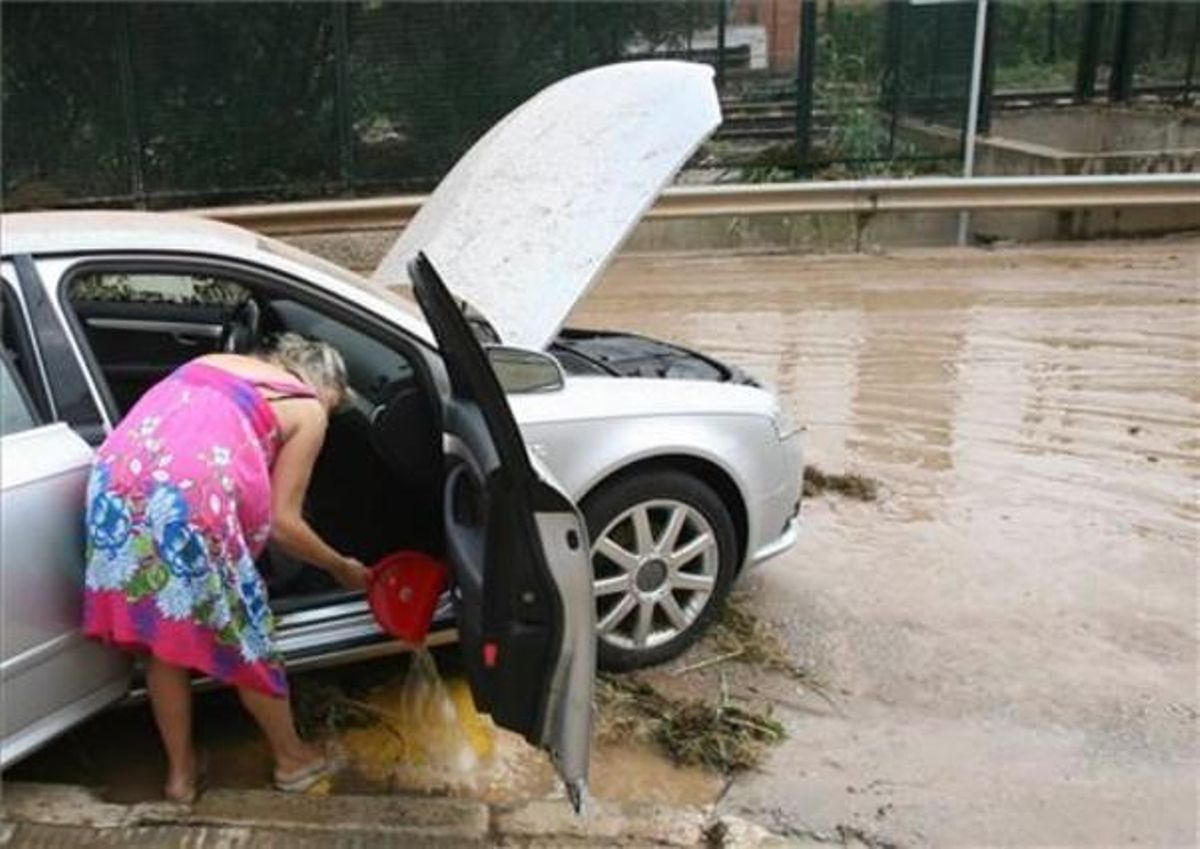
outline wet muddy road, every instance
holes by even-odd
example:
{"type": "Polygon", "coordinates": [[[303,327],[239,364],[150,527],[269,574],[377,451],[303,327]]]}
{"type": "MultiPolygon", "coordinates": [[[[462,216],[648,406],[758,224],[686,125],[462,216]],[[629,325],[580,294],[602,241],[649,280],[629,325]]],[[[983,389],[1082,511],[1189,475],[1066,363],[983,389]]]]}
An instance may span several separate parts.
{"type": "Polygon", "coordinates": [[[790,410],[807,425],[807,461],[829,471],[858,471],[881,482],[879,502],[864,504],[827,496],[805,503],[802,542],[747,582],[766,616],[781,626],[798,661],[814,668],[837,698],[840,713],[810,696],[801,708],[782,706],[791,736],[761,774],[737,781],[723,803],[777,827],[828,835],[860,833],[906,844],[1193,844],[1197,822],[1197,584],[1200,454],[1200,243],[1194,241],[973,251],[906,252],[882,257],[778,257],[626,260],[616,265],[572,323],[637,330],[690,344],[746,368],[777,387],[790,410]]]}
{"type": "MultiPolygon", "coordinates": [[[[868,504],[825,495],[805,502],[801,543],[748,578],[744,585],[761,615],[777,626],[796,662],[813,671],[833,705],[804,688],[729,662],[675,678],[666,669],[654,675],[675,691],[708,691],[727,673],[731,689],[771,699],[790,736],[760,770],[729,785],[697,770],[676,770],[644,748],[600,745],[592,777],[598,796],[617,800],[705,803],[721,797],[721,806],[783,831],[834,840],[855,837],[905,845],[1193,843],[1196,827],[1198,481],[1200,470],[1200,242],[1194,240],[979,251],[920,251],[873,257],[724,256],[622,258],[573,317],[571,324],[640,331],[698,348],[743,367],[779,389],[785,405],[806,427],[807,460],[828,472],[859,472],[880,482],[879,500],[868,504]]],[[[147,710],[137,708],[98,719],[19,767],[16,776],[104,784],[118,797],[147,798],[157,794],[161,763],[147,710]]],[[[212,693],[201,700],[200,736],[214,755],[214,785],[261,788],[269,779],[265,750],[230,697],[212,693]]],[[[465,733],[489,768],[455,791],[497,801],[551,792],[552,777],[541,758],[469,721],[465,733]]],[[[387,769],[398,740],[379,731],[343,735],[355,763],[334,788],[356,792],[431,789],[425,777],[387,769]]],[[[394,688],[373,695],[377,708],[399,711],[394,688]]]]}

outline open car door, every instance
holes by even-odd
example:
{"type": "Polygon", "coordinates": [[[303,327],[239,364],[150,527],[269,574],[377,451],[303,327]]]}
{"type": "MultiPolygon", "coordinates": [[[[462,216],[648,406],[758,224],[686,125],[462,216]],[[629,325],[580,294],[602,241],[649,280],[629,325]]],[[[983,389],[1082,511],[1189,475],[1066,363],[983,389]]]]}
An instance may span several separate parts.
{"type": "Polygon", "coordinates": [[[415,295],[436,337],[449,378],[450,390],[444,413],[447,465],[443,499],[447,554],[457,581],[454,593],[461,648],[476,705],[502,727],[521,733],[529,742],[549,752],[577,812],[585,795],[590,745],[595,659],[595,627],[586,526],[574,503],[536,472],[501,388],[473,332],[429,260],[421,252],[408,267],[415,295]]]}

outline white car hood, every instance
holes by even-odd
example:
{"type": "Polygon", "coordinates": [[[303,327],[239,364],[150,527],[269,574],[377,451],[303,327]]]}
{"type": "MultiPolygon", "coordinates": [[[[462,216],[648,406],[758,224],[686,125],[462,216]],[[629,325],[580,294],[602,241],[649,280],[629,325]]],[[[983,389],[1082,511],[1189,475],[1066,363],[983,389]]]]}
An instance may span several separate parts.
{"type": "Polygon", "coordinates": [[[387,286],[407,281],[406,263],[420,251],[426,252],[450,290],[485,317],[505,344],[544,349],[663,188],[720,122],[720,109],[709,66],[676,61],[641,61],[605,66],[577,74],[548,87],[501,120],[462,157],[415,216],[372,275],[373,282],[387,286]]]}

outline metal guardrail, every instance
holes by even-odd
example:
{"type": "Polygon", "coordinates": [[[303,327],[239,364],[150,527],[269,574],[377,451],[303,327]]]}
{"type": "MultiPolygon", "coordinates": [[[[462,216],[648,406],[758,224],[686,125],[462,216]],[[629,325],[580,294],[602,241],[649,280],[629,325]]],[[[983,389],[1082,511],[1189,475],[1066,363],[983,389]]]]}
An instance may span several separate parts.
{"type": "MultiPolygon", "coordinates": [[[[914,212],[953,212],[987,210],[1070,210],[1164,206],[1200,206],[1200,174],[1117,175],[1054,177],[925,178],[773,184],[681,186],[666,189],[646,216],[652,219],[666,219],[831,213],[871,214],[914,212]]],[[[272,235],[332,232],[398,228],[415,215],[427,195],[408,195],[369,199],[198,208],[191,212],[272,235]]]]}

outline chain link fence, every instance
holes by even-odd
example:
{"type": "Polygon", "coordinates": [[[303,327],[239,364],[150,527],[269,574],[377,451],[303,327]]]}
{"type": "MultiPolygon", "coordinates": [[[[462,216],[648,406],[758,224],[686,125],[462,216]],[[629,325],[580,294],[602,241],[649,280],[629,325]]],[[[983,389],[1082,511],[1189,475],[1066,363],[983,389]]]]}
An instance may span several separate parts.
{"type": "MultiPolygon", "coordinates": [[[[552,81],[588,67],[626,59],[676,56],[713,65],[726,114],[725,124],[684,172],[683,181],[756,181],[957,171],[960,156],[976,4],[867,0],[644,0],[640,2],[364,2],[344,3],[19,3],[3,8],[2,140],[3,204],[5,209],[97,205],[161,208],[213,203],[355,196],[429,189],[478,136],[507,111],[552,81]],[[940,142],[931,144],[919,126],[938,126],[940,142]]],[[[1023,103],[1152,97],[1189,103],[1193,93],[1200,3],[993,0],[984,121],[996,110],[1023,103]]]]}

